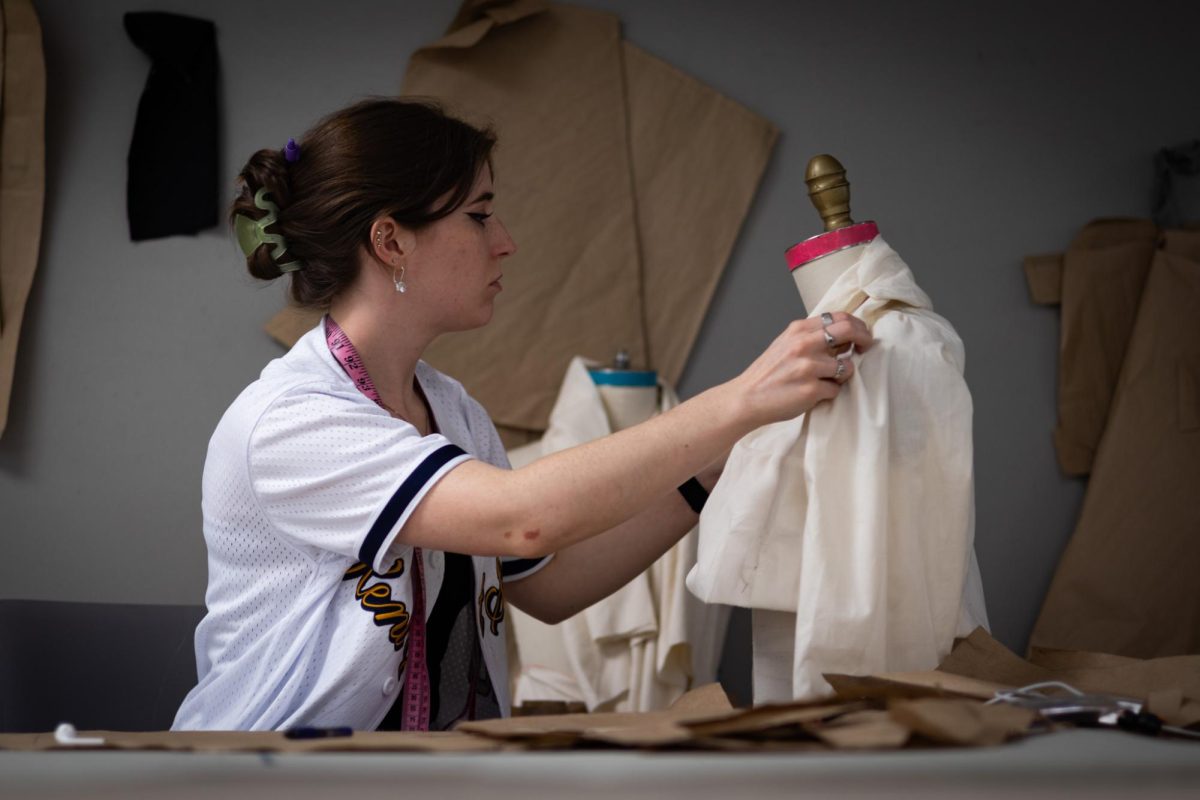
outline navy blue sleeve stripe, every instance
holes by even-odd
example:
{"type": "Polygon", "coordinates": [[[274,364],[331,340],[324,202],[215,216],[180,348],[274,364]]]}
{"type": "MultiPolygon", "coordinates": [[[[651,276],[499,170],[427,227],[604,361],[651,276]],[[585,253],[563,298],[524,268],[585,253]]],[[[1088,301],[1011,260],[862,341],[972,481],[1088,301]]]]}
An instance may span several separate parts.
{"type": "Polygon", "coordinates": [[[518,559],[503,561],[501,565],[502,571],[502,577],[509,578],[523,574],[537,567],[549,558],[549,556],[544,557],[529,559],[518,559]]]}
{"type": "Polygon", "coordinates": [[[429,454],[401,485],[389,500],[368,533],[359,551],[359,560],[368,566],[372,565],[385,538],[427,482],[447,463],[465,454],[462,449],[452,444],[447,444],[429,454]]]}

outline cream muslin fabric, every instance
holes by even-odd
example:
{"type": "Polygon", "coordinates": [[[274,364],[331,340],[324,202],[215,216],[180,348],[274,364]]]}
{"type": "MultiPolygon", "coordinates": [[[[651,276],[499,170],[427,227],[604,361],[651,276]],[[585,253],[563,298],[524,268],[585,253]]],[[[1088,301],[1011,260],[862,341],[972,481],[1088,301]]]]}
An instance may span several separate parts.
{"type": "MultiPolygon", "coordinates": [[[[870,326],[876,341],[869,351],[853,356],[857,370],[836,399],[794,419],[764,427],[743,438],[734,449],[700,519],[698,563],[686,579],[690,590],[703,601],[795,614],[794,645],[762,640],[781,637],[778,615],[766,615],[772,631],[755,631],[756,658],[792,655],[792,697],[801,700],[828,692],[823,672],[863,673],[931,669],[949,652],[954,638],[986,623],[981,583],[973,549],[974,518],[971,396],[963,378],[964,349],[952,326],[936,313],[904,262],[880,237],[863,247],[858,261],[837,280],[811,314],[850,310],[870,326]]],[[[779,673],[779,667],[755,663],[755,674],[779,673]]]]}
{"type": "MultiPolygon", "coordinates": [[[[729,615],[728,607],[703,604],[686,592],[685,579],[696,558],[697,534],[695,528],[648,569],[612,595],[555,626],[546,625],[510,606],[507,610],[512,631],[510,661],[514,707],[529,700],[583,701],[589,710],[646,711],[666,708],[690,688],[714,681],[729,615]]],[[[601,399],[583,358],[572,358],[549,419],[549,426],[543,439],[508,452],[514,469],[541,457],[613,433],[601,399]]],[[[660,381],[659,414],[679,404],[673,389],[660,381]]]]}

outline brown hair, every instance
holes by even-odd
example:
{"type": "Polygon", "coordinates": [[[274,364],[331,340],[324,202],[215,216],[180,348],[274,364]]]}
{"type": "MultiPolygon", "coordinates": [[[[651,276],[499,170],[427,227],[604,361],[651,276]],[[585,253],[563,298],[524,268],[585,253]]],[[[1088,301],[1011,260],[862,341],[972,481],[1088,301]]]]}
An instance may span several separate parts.
{"type": "MultiPolygon", "coordinates": [[[[291,295],[299,305],[322,309],[357,277],[359,246],[370,246],[370,224],[384,213],[406,228],[417,229],[444,217],[464,202],[481,169],[489,163],[496,136],[489,130],[479,129],[447,115],[435,102],[372,97],[323,118],[299,140],[300,160],[287,163],[282,150],[258,150],[238,175],[239,192],[230,209],[231,225],[239,213],[256,220],[266,214],[254,205],[255,192],[264,187],[279,208],[278,221],[266,231],[283,235],[288,246],[281,262],[300,261],[302,269],[292,272],[291,295]]],[[[270,244],[258,246],[247,258],[248,271],[256,278],[270,281],[282,275],[270,244]]]]}

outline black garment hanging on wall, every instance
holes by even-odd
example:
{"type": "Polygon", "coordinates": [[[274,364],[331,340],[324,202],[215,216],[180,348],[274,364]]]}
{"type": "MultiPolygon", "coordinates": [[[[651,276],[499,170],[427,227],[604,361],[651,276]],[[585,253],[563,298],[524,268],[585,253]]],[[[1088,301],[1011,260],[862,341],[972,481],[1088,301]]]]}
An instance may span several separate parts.
{"type": "Polygon", "coordinates": [[[1194,201],[1191,205],[1183,199],[1184,191],[1181,185],[1188,179],[1200,178],[1200,139],[1177,146],[1160,149],[1155,158],[1155,170],[1156,174],[1153,215],[1155,223],[1164,228],[1200,224],[1200,209],[1194,207],[1196,193],[1194,188],[1188,197],[1194,201]]]}
{"type": "Polygon", "coordinates": [[[152,59],[150,73],[140,100],[128,160],[127,205],[131,238],[135,241],[181,234],[192,234],[218,224],[217,111],[217,56],[215,26],[210,21],[161,12],[132,12],[124,15],[124,26],[133,43],[152,59]]]}

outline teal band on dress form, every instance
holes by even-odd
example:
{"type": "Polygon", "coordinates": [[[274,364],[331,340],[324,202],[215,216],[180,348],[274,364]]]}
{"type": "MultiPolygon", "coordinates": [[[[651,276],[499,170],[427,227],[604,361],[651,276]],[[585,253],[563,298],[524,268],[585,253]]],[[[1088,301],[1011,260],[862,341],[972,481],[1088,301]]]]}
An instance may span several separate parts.
{"type": "Polygon", "coordinates": [[[645,371],[637,370],[590,369],[589,372],[596,385],[631,387],[657,387],[657,373],[652,370],[645,371]]]}

